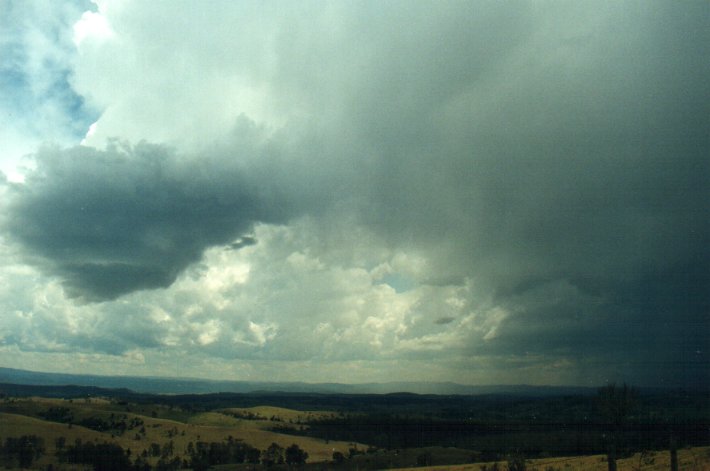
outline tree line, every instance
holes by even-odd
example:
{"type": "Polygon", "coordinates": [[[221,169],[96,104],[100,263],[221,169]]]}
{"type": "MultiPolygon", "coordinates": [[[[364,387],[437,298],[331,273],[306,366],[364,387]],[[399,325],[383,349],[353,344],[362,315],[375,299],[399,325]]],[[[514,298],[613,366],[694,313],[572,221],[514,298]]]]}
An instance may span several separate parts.
{"type": "MultiPolygon", "coordinates": [[[[58,437],[55,442],[57,459],[61,463],[90,465],[95,471],[174,471],[187,468],[197,471],[204,471],[215,465],[248,463],[268,467],[283,465],[294,467],[305,465],[309,455],[295,443],[285,448],[274,442],[268,448],[261,450],[248,444],[230,437],[225,442],[190,442],[187,447],[187,455],[184,459],[174,455],[172,446],[162,446],[154,442],[145,452],[133,457],[130,449],[125,450],[118,444],[106,442],[98,443],[77,439],[74,444],[67,445],[65,437],[58,437]],[[150,457],[160,457],[155,465],[151,465],[148,461],[150,457]]],[[[24,468],[31,468],[33,464],[45,451],[43,438],[33,435],[24,435],[20,437],[8,437],[0,448],[0,453],[6,466],[24,468]]]]}

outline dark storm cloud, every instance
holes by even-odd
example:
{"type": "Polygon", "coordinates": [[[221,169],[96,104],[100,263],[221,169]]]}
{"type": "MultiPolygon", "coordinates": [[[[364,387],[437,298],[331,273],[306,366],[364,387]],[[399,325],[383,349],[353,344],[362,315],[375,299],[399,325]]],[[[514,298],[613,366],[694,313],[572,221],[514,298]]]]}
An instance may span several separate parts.
{"type": "Polygon", "coordinates": [[[707,298],[710,267],[708,203],[710,116],[705,109],[710,102],[708,5],[698,1],[680,9],[669,2],[612,4],[600,8],[575,5],[538,10],[534,20],[493,22],[472,34],[450,30],[425,48],[438,54],[404,54],[396,49],[380,61],[398,66],[395,74],[385,67],[377,71],[370,84],[391,84],[386,95],[378,94],[380,113],[360,111],[368,101],[358,100],[353,115],[367,117],[362,134],[376,136],[379,148],[388,150],[373,165],[375,178],[364,186],[380,205],[366,198],[360,217],[398,243],[410,244],[413,239],[439,261],[432,275],[442,278],[469,277],[492,292],[496,303],[513,313],[502,324],[497,338],[473,348],[491,353],[552,350],[578,358],[610,352],[633,362],[648,362],[657,357],[669,368],[696,350],[708,352],[710,326],[707,298]],[[449,45],[488,38],[486,31],[512,29],[518,41],[501,42],[493,63],[470,46],[459,48],[467,54],[455,55],[449,45]],[[468,77],[456,85],[440,77],[468,77]],[[567,292],[556,291],[560,283],[572,287],[567,292]],[[409,62],[397,59],[401,55],[418,58],[409,62]]]}
{"type": "MultiPolygon", "coordinates": [[[[249,49],[269,52],[252,57],[245,51],[224,63],[260,71],[251,89],[268,91],[266,101],[289,119],[263,146],[249,139],[256,130],[246,121],[236,127],[243,139],[211,156],[184,157],[159,146],[140,145],[131,151],[80,149],[40,151],[36,170],[23,185],[13,187],[6,225],[14,239],[47,271],[63,278],[71,294],[91,300],[110,299],[138,289],[166,287],[209,246],[226,245],[237,249],[255,242],[250,236],[254,222],[287,222],[294,214],[309,213],[322,240],[316,249],[337,253],[323,262],[348,268],[349,231],[331,237],[328,227],[357,226],[375,234],[377,244],[427,259],[427,272],[407,277],[407,291],[419,284],[473,286],[469,310],[481,308],[480,327],[458,351],[473,355],[562,358],[593,365],[617,363],[650,382],[657,371],[669,378],[698,377],[707,361],[710,329],[708,311],[710,164],[710,80],[710,31],[708,2],[543,3],[361,2],[287,9],[278,20],[256,14],[274,35],[250,38],[249,49]]],[[[433,304],[427,325],[441,330],[458,325],[468,312],[448,316],[433,304]]],[[[168,83],[175,80],[173,69],[150,68],[168,83]]],[[[206,54],[186,47],[181,60],[206,54]]],[[[198,80],[190,85],[201,93],[213,91],[198,80]]],[[[241,76],[241,68],[224,80],[241,76]]],[[[273,350],[290,351],[282,343],[273,350]]]]}
{"type": "Polygon", "coordinates": [[[253,237],[247,236],[242,236],[228,246],[232,249],[238,249],[249,246],[257,244],[257,240],[253,237]]]}
{"type": "MultiPolygon", "coordinates": [[[[63,150],[48,148],[40,151],[36,157],[38,169],[29,175],[24,185],[15,185],[12,191],[6,225],[13,237],[36,263],[63,278],[68,295],[92,301],[111,299],[131,291],[169,286],[183,269],[200,258],[204,249],[210,246],[230,243],[249,230],[254,222],[278,219],[282,209],[262,208],[258,189],[242,175],[238,168],[215,163],[214,159],[206,158],[196,162],[183,162],[170,150],[160,146],[141,144],[132,149],[112,147],[104,151],[82,147],[63,150]]],[[[240,247],[254,242],[250,237],[245,236],[234,242],[240,247]]]]}

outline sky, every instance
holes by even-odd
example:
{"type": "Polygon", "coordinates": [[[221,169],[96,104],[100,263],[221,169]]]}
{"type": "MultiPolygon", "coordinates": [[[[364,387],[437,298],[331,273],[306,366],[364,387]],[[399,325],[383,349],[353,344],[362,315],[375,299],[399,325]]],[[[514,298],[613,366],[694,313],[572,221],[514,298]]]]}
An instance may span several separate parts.
{"type": "Polygon", "coordinates": [[[710,79],[710,3],[703,1],[568,2],[564,1],[276,1],[0,0],[0,366],[55,372],[314,382],[452,381],[465,384],[536,384],[598,386],[615,380],[642,386],[710,386],[710,79]]]}

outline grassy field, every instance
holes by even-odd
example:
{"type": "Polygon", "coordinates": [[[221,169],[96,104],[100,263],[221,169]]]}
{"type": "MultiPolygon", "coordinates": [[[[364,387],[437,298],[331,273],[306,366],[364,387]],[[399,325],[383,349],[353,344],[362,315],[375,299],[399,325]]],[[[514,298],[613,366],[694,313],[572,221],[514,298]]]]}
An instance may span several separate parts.
{"type": "Polygon", "coordinates": [[[331,459],[334,452],[339,451],[347,456],[351,443],[328,441],[310,437],[288,435],[268,430],[275,425],[286,423],[292,425],[315,413],[268,407],[186,414],[182,411],[160,406],[141,407],[101,399],[78,400],[48,399],[35,397],[19,399],[4,398],[0,404],[0,444],[8,437],[18,437],[24,435],[36,435],[44,441],[45,452],[32,467],[43,468],[50,464],[57,464],[55,456],[57,439],[64,436],[66,445],[74,444],[76,440],[114,443],[131,452],[131,457],[148,454],[147,461],[154,465],[159,459],[150,453],[152,444],[158,444],[162,450],[172,442],[173,456],[189,460],[188,448],[189,442],[224,442],[231,438],[263,450],[274,442],[285,448],[295,443],[309,454],[308,462],[326,461],[331,459]],[[141,425],[121,432],[113,430],[97,431],[77,424],[85,420],[121,421],[129,423],[134,420],[141,425]],[[64,411],[71,415],[71,423],[60,423],[43,418],[51,408],[64,411]],[[238,418],[226,412],[254,413],[254,418],[248,419],[238,418]],[[175,420],[168,417],[181,418],[175,420]]]}
{"type": "Polygon", "coordinates": [[[220,412],[231,414],[238,416],[259,418],[265,420],[272,420],[287,423],[304,423],[311,420],[334,417],[337,414],[327,411],[299,411],[280,407],[268,406],[259,406],[247,408],[231,408],[221,409],[220,412]]]}
{"type": "MultiPolygon", "coordinates": [[[[42,439],[45,451],[32,465],[32,469],[46,469],[51,464],[55,470],[86,469],[81,465],[59,463],[56,454],[59,446],[69,447],[78,441],[115,444],[130,453],[131,461],[140,456],[153,466],[157,465],[163,450],[170,449],[169,458],[190,461],[189,450],[199,442],[208,443],[242,442],[260,450],[266,450],[273,442],[285,449],[294,443],[308,453],[308,469],[379,469],[411,466],[424,458],[427,463],[463,463],[472,461],[476,454],[470,449],[444,446],[380,449],[361,443],[320,439],[302,434],[309,422],[340,417],[339,412],[325,411],[302,411],[275,406],[229,407],[204,410],[154,403],[131,403],[122,400],[97,398],[59,399],[37,397],[21,398],[4,397],[0,401],[0,445],[9,437],[35,435],[42,439]],[[359,452],[338,467],[330,463],[336,450],[348,458],[353,447],[359,452]],[[275,429],[286,432],[290,429],[299,434],[278,433],[275,429]]],[[[601,455],[575,457],[562,457],[527,460],[527,471],[607,471],[606,458],[601,455]]],[[[668,452],[653,451],[618,460],[618,470],[623,471],[658,471],[670,469],[668,452]]],[[[710,446],[679,449],[680,470],[710,470],[710,446]]],[[[435,469],[457,471],[495,470],[494,462],[482,463],[398,469],[435,469]]],[[[243,470],[247,465],[221,465],[213,469],[243,470]]],[[[0,460],[0,466],[10,469],[17,463],[0,460]]],[[[506,462],[498,461],[498,471],[507,470],[506,462]]]]}

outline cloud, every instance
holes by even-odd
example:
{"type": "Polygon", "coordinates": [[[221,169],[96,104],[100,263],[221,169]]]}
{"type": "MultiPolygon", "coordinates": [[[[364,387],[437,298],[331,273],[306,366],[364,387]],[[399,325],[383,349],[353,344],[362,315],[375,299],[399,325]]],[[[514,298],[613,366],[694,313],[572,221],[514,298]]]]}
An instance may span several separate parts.
{"type": "Polygon", "coordinates": [[[3,15],[0,19],[0,56],[4,57],[0,65],[0,170],[16,179],[22,178],[16,167],[21,164],[23,155],[34,152],[39,144],[51,141],[65,146],[84,136],[90,124],[97,119],[98,113],[72,88],[73,68],[76,56],[71,31],[67,26],[79,18],[84,10],[91,8],[92,4],[87,1],[52,2],[42,1],[19,2],[12,0],[4,0],[2,4],[3,15]]]}
{"type": "MultiPolygon", "coordinates": [[[[404,2],[339,4],[301,3],[274,8],[256,3],[214,3],[197,11],[191,3],[101,2],[83,31],[70,81],[74,91],[102,113],[84,147],[47,147],[37,152],[24,184],[6,183],[2,233],[17,259],[32,264],[47,280],[61,280],[68,295],[107,306],[127,302],[143,314],[131,321],[148,334],[136,337],[105,319],[85,338],[63,334],[90,350],[118,353],[159,347],[224,359],[360,362],[410,362],[412,373],[426,361],[450,373],[490,368],[469,377],[493,381],[545,370],[546,378],[579,382],[604,379],[605,370],[648,382],[658,375],[681,384],[698,377],[708,343],[708,184],[708,50],[707,5],[697,2],[678,7],[668,2],[586,5],[419,3],[404,2]]],[[[31,344],[17,333],[10,343],[31,344]]]]}
{"type": "Polygon", "coordinates": [[[68,295],[91,301],[112,299],[135,290],[168,287],[188,265],[199,260],[204,249],[213,245],[244,244],[251,240],[247,235],[255,221],[277,221],[282,217],[280,209],[262,207],[258,184],[250,181],[236,168],[228,168],[208,157],[200,161],[180,162],[180,158],[167,148],[139,143],[134,147],[111,146],[105,150],[82,147],[65,149],[45,148],[36,155],[37,170],[27,175],[25,184],[13,185],[5,226],[15,241],[22,245],[35,263],[63,278],[68,295]]]}
{"type": "Polygon", "coordinates": [[[455,318],[450,316],[446,316],[444,317],[440,317],[435,320],[435,324],[443,325],[448,324],[454,321],[456,319],[455,318]]]}
{"type": "Polygon", "coordinates": [[[247,236],[242,236],[234,242],[230,244],[230,248],[237,250],[241,248],[256,244],[257,240],[253,237],[247,236]]]}

